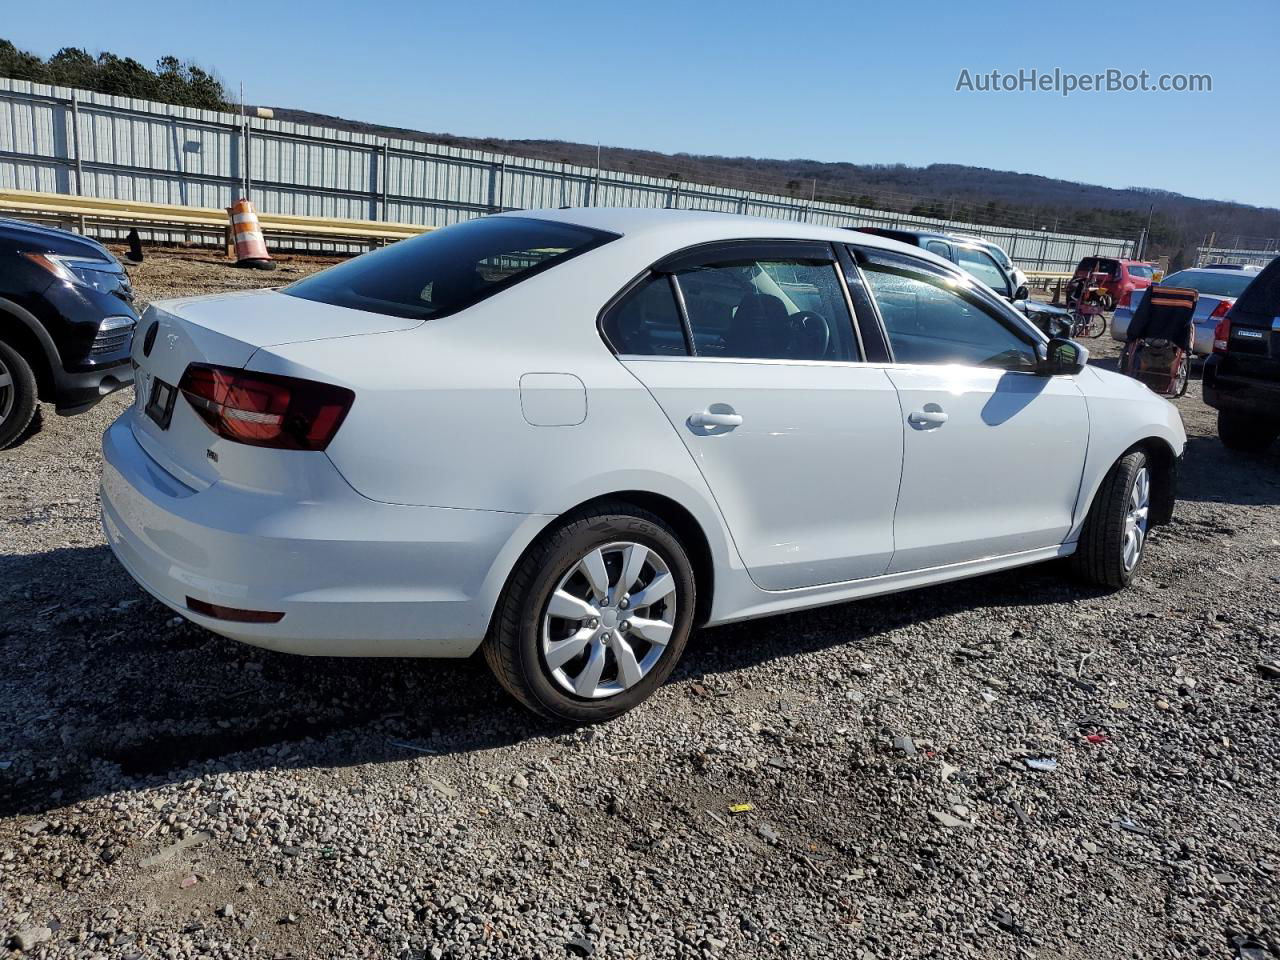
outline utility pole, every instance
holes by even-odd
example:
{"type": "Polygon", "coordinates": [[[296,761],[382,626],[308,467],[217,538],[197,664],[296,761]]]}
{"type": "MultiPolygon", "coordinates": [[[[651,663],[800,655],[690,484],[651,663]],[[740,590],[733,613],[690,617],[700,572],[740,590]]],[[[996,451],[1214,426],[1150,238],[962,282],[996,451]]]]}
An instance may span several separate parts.
{"type": "Polygon", "coordinates": [[[1141,259],[1145,256],[1149,242],[1150,233],[1153,216],[1154,204],[1150,204],[1149,209],[1148,218],[1142,236],[1142,243],[1138,257],[1135,259],[1141,259]]]}

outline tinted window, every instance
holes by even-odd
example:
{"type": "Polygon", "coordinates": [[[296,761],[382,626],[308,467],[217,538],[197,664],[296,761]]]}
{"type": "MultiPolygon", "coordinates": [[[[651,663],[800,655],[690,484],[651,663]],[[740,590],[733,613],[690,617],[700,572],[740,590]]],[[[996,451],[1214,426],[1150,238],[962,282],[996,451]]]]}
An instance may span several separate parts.
{"type": "Polygon", "coordinates": [[[617,353],[631,355],[688,355],[682,323],[668,276],[658,275],[652,277],[633,290],[606,315],[602,325],[606,338],[617,353]]]}
{"type": "Polygon", "coordinates": [[[1255,321],[1266,320],[1280,316],[1280,258],[1276,258],[1260,273],[1255,276],[1232,310],[1232,315],[1250,315],[1255,321]]]}
{"type": "Polygon", "coordinates": [[[568,224],[525,218],[489,217],[449,226],[350,260],[295,283],[282,291],[293,296],[381,314],[424,319],[455,312],[522,280],[615,238],[613,234],[568,224]]]}
{"type": "Polygon", "coordinates": [[[1240,297],[1255,275],[1249,273],[1230,271],[1218,271],[1184,270],[1166,277],[1161,281],[1162,285],[1177,287],[1189,287],[1205,295],[1225,297],[1240,297]]]}
{"type": "Polygon", "coordinates": [[[974,248],[956,247],[956,261],[965,271],[989,286],[998,293],[1006,295],[1010,293],[1007,279],[992,257],[984,251],[974,248]]]}
{"type": "Polygon", "coordinates": [[[1032,346],[965,292],[959,281],[907,266],[901,261],[875,257],[863,266],[864,274],[882,315],[896,362],[916,364],[958,364],[999,367],[1003,369],[1033,371],[1036,365],[1036,355],[1032,346]]]}
{"type": "Polygon", "coordinates": [[[835,265],[829,262],[762,260],[737,264],[702,267],[680,272],[677,277],[689,318],[697,356],[733,358],[848,361],[859,359],[850,316],[835,265]]]}

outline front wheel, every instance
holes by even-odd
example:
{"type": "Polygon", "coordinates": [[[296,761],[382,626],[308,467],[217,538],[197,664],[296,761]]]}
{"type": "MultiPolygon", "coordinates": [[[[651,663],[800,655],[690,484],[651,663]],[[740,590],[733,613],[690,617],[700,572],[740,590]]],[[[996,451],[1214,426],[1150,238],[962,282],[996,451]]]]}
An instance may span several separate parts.
{"type": "Polygon", "coordinates": [[[669,676],[684,649],[694,619],[695,579],[686,551],[675,534],[658,516],[629,504],[605,503],[567,516],[538,540],[517,565],[500,599],[492,627],[482,649],[497,679],[517,700],[541,715],[572,723],[592,723],[614,718],[642,702],[669,676]]]}
{"type": "Polygon", "coordinates": [[[1151,474],[1146,455],[1141,451],[1132,451],[1116,462],[1103,480],[1087,516],[1076,551],[1071,560],[1075,574],[1088,582],[1117,589],[1127,587],[1132,581],[1144,556],[1150,528],[1151,474]]]}
{"type": "Polygon", "coordinates": [[[34,372],[26,359],[7,343],[0,341],[0,449],[4,449],[16,443],[23,438],[35,415],[38,406],[37,383],[34,372]]]}

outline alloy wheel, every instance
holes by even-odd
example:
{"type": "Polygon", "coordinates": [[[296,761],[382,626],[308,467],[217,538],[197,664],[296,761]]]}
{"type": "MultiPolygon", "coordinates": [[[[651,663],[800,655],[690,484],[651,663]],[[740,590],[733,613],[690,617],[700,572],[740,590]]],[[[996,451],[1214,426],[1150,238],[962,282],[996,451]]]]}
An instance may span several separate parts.
{"type": "Polygon", "coordinates": [[[1126,572],[1133,570],[1141,557],[1147,536],[1150,498],[1150,476],[1147,468],[1143,465],[1136,473],[1129,494],[1124,525],[1124,535],[1122,547],[1122,561],[1126,572]]]}
{"type": "Polygon", "coordinates": [[[17,397],[13,374],[4,363],[3,357],[0,357],[0,424],[4,423],[12,413],[17,397]]]}
{"type": "Polygon", "coordinates": [[[543,663],[553,681],[565,691],[580,698],[597,700],[613,696],[633,687],[652,671],[664,654],[676,622],[676,583],[668,563],[656,550],[642,544],[622,541],[589,550],[561,577],[546,606],[541,623],[541,650],[543,663]]]}

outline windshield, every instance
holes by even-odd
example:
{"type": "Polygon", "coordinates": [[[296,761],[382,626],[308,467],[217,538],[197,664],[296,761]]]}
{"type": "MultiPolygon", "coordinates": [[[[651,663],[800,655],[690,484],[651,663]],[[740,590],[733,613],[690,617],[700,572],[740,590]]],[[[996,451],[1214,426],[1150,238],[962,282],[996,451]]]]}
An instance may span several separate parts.
{"type": "Polygon", "coordinates": [[[1192,288],[1205,295],[1234,298],[1239,297],[1254,278],[1254,274],[1230,271],[1184,270],[1171,275],[1162,280],[1162,285],[1168,286],[1192,288]]]}
{"type": "Polygon", "coordinates": [[[1129,264],[1127,269],[1130,276],[1145,279],[1152,279],[1154,275],[1154,269],[1151,265],[1135,264],[1129,264]]]}
{"type": "Polygon", "coordinates": [[[458,311],[542,271],[617,238],[615,234],[558,222],[512,217],[485,217],[442,228],[342,263],[290,285],[282,291],[288,295],[344,307],[405,318],[429,319],[458,311]]]}

